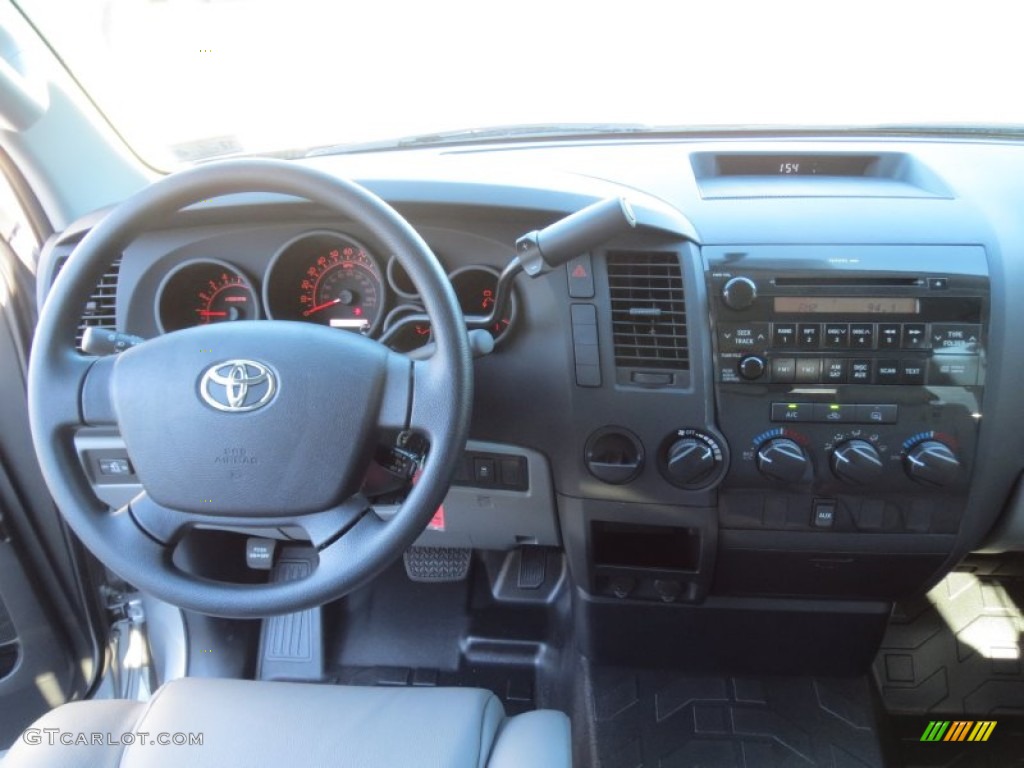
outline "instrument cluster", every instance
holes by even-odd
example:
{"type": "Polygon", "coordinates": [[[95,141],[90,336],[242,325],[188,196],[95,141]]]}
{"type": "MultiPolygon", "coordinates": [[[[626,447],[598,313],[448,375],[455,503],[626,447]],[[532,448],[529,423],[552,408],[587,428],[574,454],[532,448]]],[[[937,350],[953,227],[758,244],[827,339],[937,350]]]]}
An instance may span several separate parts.
{"type": "MultiPolygon", "coordinates": [[[[192,259],[174,268],[158,287],[155,310],[160,331],[170,332],[194,326],[239,320],[270,319],[309,322],[370,336],[401,352],[411,352],[431,341],[431,325],[414,282],[393,256],[385,262],[369,248],[345,233],[317,229],[290,240],[274,255],[260,279],[218,258],[192,259]]],[[[487,315],[492,310],[499,272],[490,266],[472,265],[455,269],[448,275],[465,316],[487,315]]],[[[507,338],[514,325],[517,308],[514,294],[508,312],[488,329],[498,344],[507,338]]]]}

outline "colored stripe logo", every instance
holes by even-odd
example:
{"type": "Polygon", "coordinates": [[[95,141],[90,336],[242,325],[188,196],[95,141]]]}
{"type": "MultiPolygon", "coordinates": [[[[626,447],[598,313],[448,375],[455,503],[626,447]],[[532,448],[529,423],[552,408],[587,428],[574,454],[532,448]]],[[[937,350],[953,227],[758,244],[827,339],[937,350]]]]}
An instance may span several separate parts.
{"type": "Polygon", "coordinates": [[[998,721],[930,721],[919,741],[936,742],[940,741],[953,742],[983,742],[988,741],[998,721]]]}

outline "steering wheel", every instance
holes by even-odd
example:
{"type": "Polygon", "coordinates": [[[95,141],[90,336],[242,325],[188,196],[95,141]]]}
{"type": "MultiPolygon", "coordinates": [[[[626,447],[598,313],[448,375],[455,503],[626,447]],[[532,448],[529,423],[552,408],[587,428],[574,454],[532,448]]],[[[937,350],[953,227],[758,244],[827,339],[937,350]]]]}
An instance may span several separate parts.
{"type": "Polygon", "coordinates": [[[120,204],[86,235],[55,281],[38,320],[29,371],[28,396],[33,443],[48,487],[67,523],[102,563],[139,588],[177,606],[212,615],[245,618],[292,612],[341,597],[378,575],[414,541],[443,500],[467,441],[472,397],[472,363],[465,324],[453,289],[428,245],[394,209],[360,186],[295,163],[245,158],[208,164],[167,176],[120,204]],[[271,192],[304,198],[367,227],[389,255],[393,253],[421,291],[437,348],[432,358],[416,362],[358,334],[300,322],[264,320],[215,324],[178,331],[147,341],[116,356],[90,357],[76,351],[75,337],[82,306],[111,262],[137,235],[160,224],[183,207],[212,197],[240,192],[271,192]],[[318,551],[318,565],[299,580],[253,585],[215,581],[190,574],[173,563],[173,549],[187,531],[202,526],[232,529],[300,527],[318,551]],[[358,491],[382,431],[414,430],[429,441],[429,453],[419,476],[394,518],[384,522],[358,491]],[[144,491],[122,509],[111,510],[94,496],[72,441],[76,431],[87,426],[117,426],[144,491]]]}

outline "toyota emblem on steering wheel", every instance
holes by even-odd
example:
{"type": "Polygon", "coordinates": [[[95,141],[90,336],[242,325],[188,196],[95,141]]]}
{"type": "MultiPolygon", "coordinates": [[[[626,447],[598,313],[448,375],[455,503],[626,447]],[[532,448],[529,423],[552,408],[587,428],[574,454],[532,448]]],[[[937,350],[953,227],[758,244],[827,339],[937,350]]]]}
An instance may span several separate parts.
{"type": "Polygon", "coordinates": [[[218,363],[206,369],[201,377],[199,389],[202,399],[210,406],[221,411],[235,413],[253,411],[266,405],[272,398],[276,390],[276,378],[267,366],[251,360],[236,359],[218,363]]]}

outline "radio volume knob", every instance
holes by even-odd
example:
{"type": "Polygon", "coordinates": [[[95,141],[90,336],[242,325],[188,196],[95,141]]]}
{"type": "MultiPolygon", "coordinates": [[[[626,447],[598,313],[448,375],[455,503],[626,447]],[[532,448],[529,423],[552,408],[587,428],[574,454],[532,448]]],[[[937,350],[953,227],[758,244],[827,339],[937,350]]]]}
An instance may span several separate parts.
{"type": "Polygon", "coordinates": [[[803,478],[809,464],[808,457],[801,447],[793,440],[786,438],[776,438],[768,441],[758,449],[756,458],[759,471],[769,478],[788,483],[797,483],[803,478]]]}
{"type": "Polygon", "coordinates": [[[872,444],[866,440],[854,439],[845,442],[836,447],[832,454],[831,461],[832,470],[842,480],[857,484],[866,484],[876,479],[882,474],[883,464],[880,454],[872,444]]]}
{"type": "Polygon", "coordinates": [[[953,482],[959,474],[961,466],[960,462],[953,450],[943,443],[936,440],[924,440],[913,447],[906,455],[904,461],[905,470],[909,477],[914,480],[926,485],[943,486],[953,482]]]}
{"type": "Polygon", "coordinates": [[[734,310],[743,310],[752,306],[757,296],[756,284],[750,279],[745,277],[733,277],[726,282],[722,290],[722,298],[725,305],[734,310]]]}

